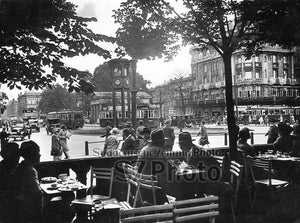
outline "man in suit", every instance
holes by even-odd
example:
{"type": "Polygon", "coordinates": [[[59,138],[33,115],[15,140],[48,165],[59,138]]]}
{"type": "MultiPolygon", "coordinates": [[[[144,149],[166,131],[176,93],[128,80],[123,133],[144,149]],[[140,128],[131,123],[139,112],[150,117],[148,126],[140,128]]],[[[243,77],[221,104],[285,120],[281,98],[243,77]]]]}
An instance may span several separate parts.
{"type": "Polygon", "coordinates": [[[123,142],[122,146],[121,151],[124,155],[135,154],[137,153],[137,146],[138,146],[135,138],[130,134],[130,130],[128,128],[124,128],[122,132],[124,142],[123,142]]]}

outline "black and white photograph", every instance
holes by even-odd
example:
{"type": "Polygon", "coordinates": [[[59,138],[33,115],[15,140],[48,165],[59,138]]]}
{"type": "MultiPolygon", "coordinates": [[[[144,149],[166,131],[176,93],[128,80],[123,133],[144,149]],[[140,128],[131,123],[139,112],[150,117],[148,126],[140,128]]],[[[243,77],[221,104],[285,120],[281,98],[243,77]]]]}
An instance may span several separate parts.
{"type": "Polygon", "coordinates": [[[300,0],[0,0],[0,223],[154,223],[158,222],[233,223],[300,223],[300,0]]]}

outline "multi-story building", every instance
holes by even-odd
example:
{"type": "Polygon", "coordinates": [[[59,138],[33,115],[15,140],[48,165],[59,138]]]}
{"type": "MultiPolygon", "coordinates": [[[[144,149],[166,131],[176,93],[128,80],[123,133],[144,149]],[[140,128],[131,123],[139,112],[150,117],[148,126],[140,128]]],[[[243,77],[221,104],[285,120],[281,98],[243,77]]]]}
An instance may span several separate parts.
{"type": "MultiPolygon", "coordinates": [[[[238,110],[244,108],[241,106],[260,105],[285,104],[285,99],[295,97],[300,95],[299,84],[299,58],[296,50],[291,50],[283,49],[277,46],[266,46],[262,49],[260,54],[247,58],[243,51],[238,51],[234,52],[231,60],[233,85],[233,94],[238,110]]],[[[194,107],[193,111],[195,116],[205,116],[224,115],[226,106],[225,97],[225,76],[224,65],[221,57],[215,50],[208,48],[198,49],[200,48],[193,48],[189,51],[192,56],[191,65],[192,72],[196,77],[194,88],[192,92],[193,94],[194,107]]]]}
{"type": "Polygon", "coordinates": [[[194,87],[195,75],[190,75],[187,77],[180,77],[170,80],[166,83],[160,85],[154,88],[150,89],[150,93],[152,94],[152,100],[154,104],[160,105],[161,114],[163,118],[167,118],[171,116],[177,116],[193,117],[193,108],[191,105],[192,97],[191,99],[192,94],[191,93],[194,87]]]}
{"type": "Polygon", "coordinates": [[[39,92],[26,92],[18,95],[18,118],[21,119],[38,118],[39,114],[38,106],[41,98],[41,93],[39,92]]]}
{"type": "Polygon", "coordinates": [[[7,104],[5,114],[6,114],[5,116],[8,120],[8,118],[17,117],[18,113],[18,100],[17,102],[14,98],[13,100],[10,100],[7,104]]]}
{"type": "MultiPolygon", "coordinates": [[[[300,95],[300,55],[297,49],[290,50],[275,46],[270,46],[266,45],[259,54],[248,58],[243,51],[238,51],[234,52],[231,60],[232,69],[233,91],[233,96],[236,104],[235,108],[237,115],[250,106],[255,105],[283,105],[288,104],[290,100],[300,95]]],[[[190,49],[191,59],[191,75],[185,79],[184,90],[184,100],[181,100],[179,88],[177,82],[171,80],[165,84],[156,87],[151,90],[153,98],[153,102],[161,105],[162,114],[166,116],[179,116],[187,115],[194,118],[210,117],[215,116],[224,116],[226,113],[226,106],[225,71],[223,61],[220,55],[213,48],[199,48],[195,47],[190,49]],[[183,106],[186,110],[179,109],[183,106]]]]}

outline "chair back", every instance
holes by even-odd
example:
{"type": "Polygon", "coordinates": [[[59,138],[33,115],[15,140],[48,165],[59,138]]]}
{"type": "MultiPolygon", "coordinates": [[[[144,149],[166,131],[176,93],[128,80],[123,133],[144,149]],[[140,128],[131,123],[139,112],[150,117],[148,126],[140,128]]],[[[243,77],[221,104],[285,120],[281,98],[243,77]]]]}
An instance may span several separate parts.
{"type": "Polygon", "coordinates": [[[223,174],[225,170],[225,161],[226,157],[224,156],[213,156],[219,164],[221,172],[221,179],[223,176],[223,174]]]}
{"type": "Polygon", "coordinates": [[[254,182],[257,180],[255,176],[254,169],[255,168],[258,172],[258,170],[262,170],[267,173],[269,182],[269,186],[273,185],[272,184],[272,175],[271,177],[272,171],[272,164],[271,160],[267,159],[263,159],[249,156],[247,156],[247,165],[249,166],[252,178],[254,182]]]}
{"type": "Polygon", "coordinates": [[[90,194],[93,195],[93,185],[94,179],[99,179],[108,180],[110,181],[109,186],[109,191],[108,195],[110,198],[112,193],[112,189],[114,174],[114,168],[105,168],[91,167],[91,187],[90,194]]]}
{"type": "Polygon", "coordinates": [[[234,189],[235,194],[234,195],[234,205],[236,204],[238,197],[239,190],[242,178],[243,169],[243,165],[240,164],[234,161],[231,161],[230,170],[230,182],[232,185],[234,189]]]}
{"type": "Polygon", "coordinates": [[[127,210],[122,210],[120,211],[121,215],[121,218],[123,223],[140,222],[169,222],[173,222],[173,214],[172,209],[173,211],[173,205],[171,204],[166,204],[162,205],[156,205],[143,207],[135,208],[127,210]]]}
{"type": "Polygon", "coordinates": [[[128,187],[127,196],[127,200],[125,201],[129,202],[130,195],[131,191],[131,187],[132,185],[135,187],[136,191],[134,198],[133,208],[134,206],[135,208],[138,198],[144,206],[144,200],[142,196],[141,189],[144,189],[151,190],[153,199],[153,205],[156,205],[156,199],[155,190],[160,189],[162,188],[156,185],[158,184],[156,177],[152,175],[148,175],[140,173],[138,173],[136,169],[132,166],[126,163],[123,163],[123,168],[128,187]]]}
{"type": "Polygon", "coordinates": [[[188,221],[205,218],[209,218],[211,222],[215,222],[215,216],[219,215],[219,213],[218,209],[219,205],[215,202],[219,201],[217,196],[207,196],[209,197],[202,198],[198,198],[173,202],[174,223],[175,222],[183,222],[188,221]]]}

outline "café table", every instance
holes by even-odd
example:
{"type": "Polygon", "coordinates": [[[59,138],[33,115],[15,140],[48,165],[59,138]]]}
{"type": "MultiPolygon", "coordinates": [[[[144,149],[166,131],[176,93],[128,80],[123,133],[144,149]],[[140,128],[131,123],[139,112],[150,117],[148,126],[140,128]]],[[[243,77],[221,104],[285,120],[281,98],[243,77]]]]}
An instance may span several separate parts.
{"type": "MultiPolygon", "coordinates": [[[[43,192],[44,199],[44,205],[50,204],[51,202],[56,201],[62,201],[62,202],[67,204],[69,208],[72,201],[75,197],[78,198],[85,196],[86,196],[86,192],[87,186],[78,181],[74,179],[69,177],[64,180],[57,179],[56,177],[46,177],[41,179],[41,181],[40,186],[43,192]]],[[[79,209],[74,208],[76,215],[75,220],[77,216],[81,216],[81,210],[79,209]]]]}
{"type": "Polygon", "coordinates": [[[271,154],[265,153],[267,154],[261,154],[255,158],[258,158],[266,160],[266,159],[271,161],[272,167],[275,171],[278,178],[282,180],[285,180],[299,184],[300,182],[299,173],[300,175],[300,157],[295,157],[285,154],[271,154]]]}

